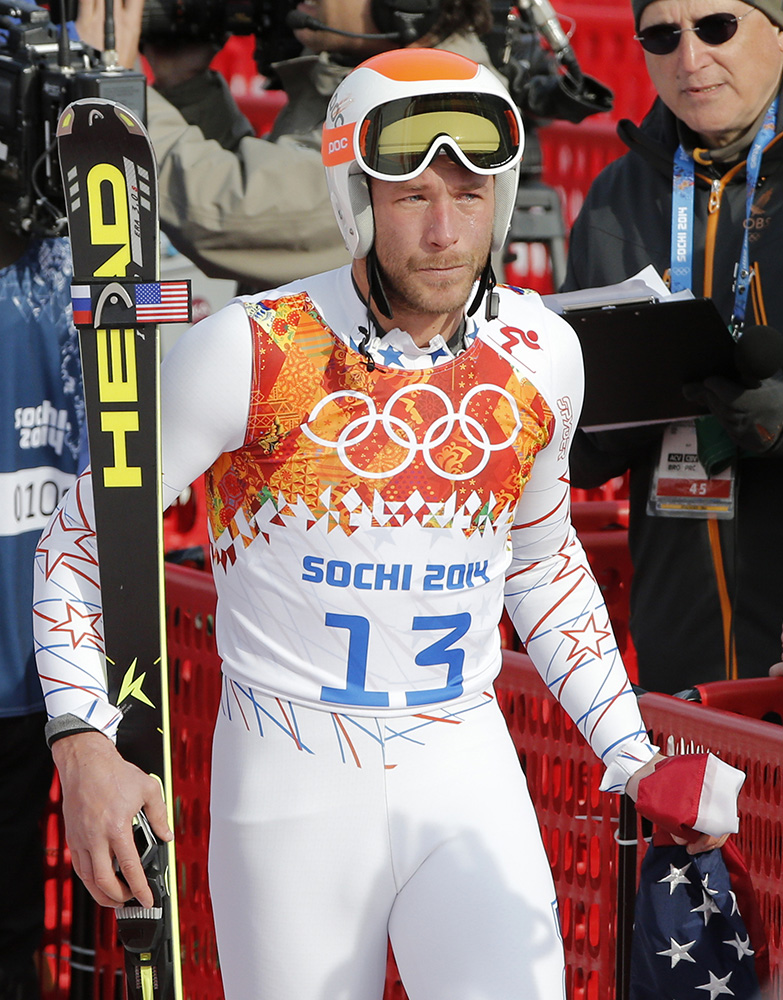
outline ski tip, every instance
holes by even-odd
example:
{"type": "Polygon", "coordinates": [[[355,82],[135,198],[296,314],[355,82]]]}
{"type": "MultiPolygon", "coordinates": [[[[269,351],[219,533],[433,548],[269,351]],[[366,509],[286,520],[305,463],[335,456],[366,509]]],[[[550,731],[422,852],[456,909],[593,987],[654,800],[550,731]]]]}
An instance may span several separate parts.
{"type": "Polygon", "coordinates": [[[77,120],[85,121],[88,127],[99,121],[111,116],[119,120],[128,133],[146,136],[146,131],[143,125],[134,112],[123,105],[116,102],[101,98],[85,98],[70,103],[61,114],[59,119],[56,133],[58,137],[71,134],[77,120]]]}
{"type": "Polygon", "coordinates": [[[75,112],[72,104],[69,104],[61,114],[58,123],[56,134],[59,137],[63,135],[68,135],[72,130],[75,117],[75,112]]]}

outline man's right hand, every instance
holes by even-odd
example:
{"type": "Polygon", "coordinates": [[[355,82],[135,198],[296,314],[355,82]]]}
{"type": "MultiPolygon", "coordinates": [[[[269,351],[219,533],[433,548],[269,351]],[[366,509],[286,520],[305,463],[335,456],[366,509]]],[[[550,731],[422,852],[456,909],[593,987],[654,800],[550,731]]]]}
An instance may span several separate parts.
{"type": "Polygon", "coordinates": [[[152,70],[156,88],[163,93],[204,73],[208,70],[212,60],[219,51],[219,47],[213,43],[179,39],[169,45],[157,45],[145,43],[143,53],[152,70]]]}
{"type": "Polygon", "coordinates": [[[143,809],[155,834],[163,841],[173,840],[159,783],[155,779],[121,757],[113,743],[99,732],[75,734],[56,741],[51,748],[61,781],[66,836],[75,870],[95,900],[101,905],[116,907],[134,896],[142,907],[152,907],[153,899],[134,841],[132,829],[133,818],[143,809]],[[120,879],[115,868],[115,859],[122,874],[120,879]]]}

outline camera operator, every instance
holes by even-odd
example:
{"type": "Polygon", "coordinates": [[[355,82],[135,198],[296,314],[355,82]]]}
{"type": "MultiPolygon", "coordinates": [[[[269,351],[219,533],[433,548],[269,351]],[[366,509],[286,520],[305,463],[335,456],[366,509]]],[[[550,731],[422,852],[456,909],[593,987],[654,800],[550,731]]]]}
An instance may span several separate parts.
{"type": "MultiPolygon", "coordinates": [[[[306,274],[326,270],[349,261],[333,216],[320,155],[321,129],[330,96],[352,67],[373,53],[402,46],[397,27],[401,9],[415,11],[404,22],[412,45],[446,48],[490,66],[489,55],[477,36],[491,28],[490,0],[318,0],[299,7],[325,27],[319,31],[306,26],[293,32],[306,51],[302,56],[273,65],[290,98],[268,138],[256,138],[234,102],[223,79],[207,67],[216,50],[213,44],[178,40],[172,47],[144,43],[144,53],[155,75],[155,86],[148,91],[148,127],[158,159],[162,226],[174,245],[210,276],[234,278],[254,288],[270,287],[306,274]],[[341,30],[375,36],[368,38],[344,37],[341,30]],[[375,22],[388,18],[391,28],[375,22]]],[[[115,0],[114,15],[119,59],[126,67],[137,60],[144,0],[115,0]]],[[[98,48],[102,46],[103,0],[80,0],[77,29],[82,40],[98,48]]]]}

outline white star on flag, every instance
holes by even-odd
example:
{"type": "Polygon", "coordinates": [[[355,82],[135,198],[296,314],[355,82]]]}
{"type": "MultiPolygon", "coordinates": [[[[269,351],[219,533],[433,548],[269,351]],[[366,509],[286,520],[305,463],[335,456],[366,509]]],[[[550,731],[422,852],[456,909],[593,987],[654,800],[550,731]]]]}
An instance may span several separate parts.
{"type": "Polygon", "coordinates": [[[703,891],[703,901],[701,905],[691,909],[690,913],[702,913],[704,918],[704,924],[707,925],[712,914],[720,913],[720,909],[712,897],[703,891]]]}
{"type": "Polygon", "coordinates": [[[744,940],[737,934],[734,939],[724,940],[723,943],[732,947],[736,948],[738,960],[740,960],[746,955],[754,955],[755,953],[753,949],[749,947],[750,938],[747,935],[744,940]]]}
{"type": "Polygon", "coordinates": [[[709,888],[709,881],[710,875],[708,871],[701,881],[702,888],[705,893],[711,896],[717,895],[719,890],[709,888]]]}
{"type": "Polygon", "coordinates": [[[706,984],[697,986],[696,989],[707,990],[710,992],[710,1000],[713,1000],[720,995],[724,994],[733,996],[735,995],[727,984],[733,973],[728,973],[725,977],[721,978],[716,977],[712,971],[709,971],[710,981],[706,984]]]}
{"type": "MultiPolygon", "coordinates": [[[[670,948],[656,953],[656,954],[671,958],[671,968],[675,968],[679,961],[687,961],[695,964],[695,960],[689,953],[690,948],[697,942],[693,941],[686,944],[680,945],[674,938],[670,938],[670,948]]],[[[733,944],[735,942],[725,942],[733,944]]]]}
{"type": "Polygon", "coordinates": [[[672,895],[677,885],[690,882],[685,874],[692,864],[688,863],[682,868],[678,868],[674,865],[670,863],[670,870],[669,875],[657,881],[660,883],[669,883],[669,894],[672,895]]]}

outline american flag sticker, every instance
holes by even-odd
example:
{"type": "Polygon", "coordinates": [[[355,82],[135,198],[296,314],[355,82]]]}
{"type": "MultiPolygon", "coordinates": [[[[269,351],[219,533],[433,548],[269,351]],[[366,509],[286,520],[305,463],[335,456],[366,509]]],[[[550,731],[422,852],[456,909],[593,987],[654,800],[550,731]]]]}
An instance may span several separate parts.
{"type": "Polygon", "coordinates": [[[139,323],[191,322],[190,281],[166,281],[165,282],[139,283],[135,285],[136,318],[139,323]]]}

